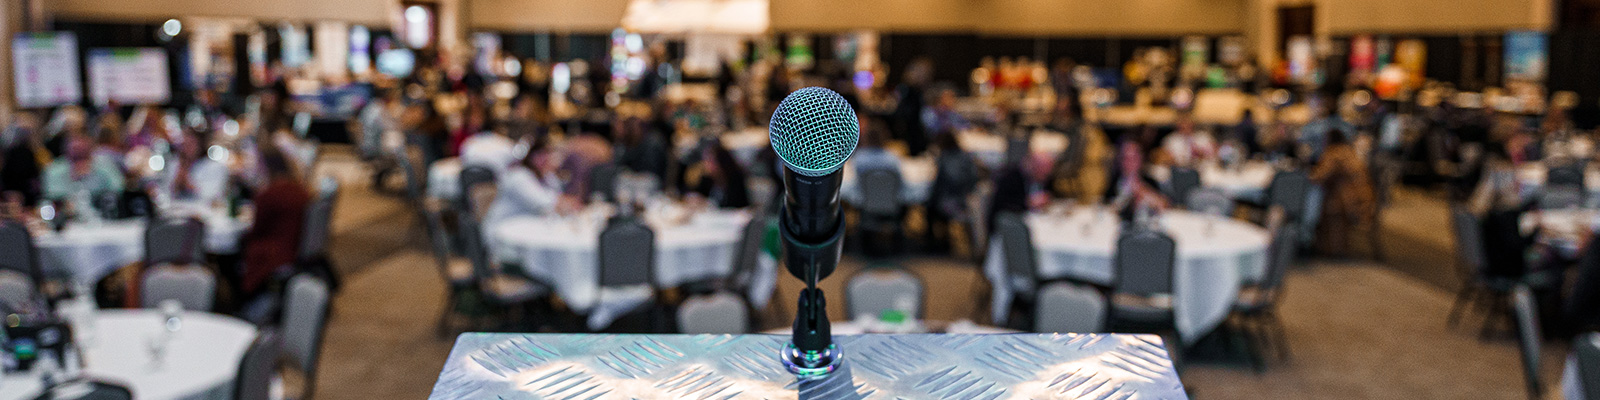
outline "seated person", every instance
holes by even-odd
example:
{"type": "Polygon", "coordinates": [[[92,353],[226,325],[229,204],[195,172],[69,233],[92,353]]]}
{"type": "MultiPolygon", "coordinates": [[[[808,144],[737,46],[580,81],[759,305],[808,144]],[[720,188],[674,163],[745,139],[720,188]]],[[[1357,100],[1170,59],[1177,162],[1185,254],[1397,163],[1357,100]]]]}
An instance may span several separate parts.
{"type": "Polygon", "coordinates": [[[1145,181],[1141,174],[1143,162],[1138,145],[1131,141],[1124,141],[1121,148],[1118,174],[1111,192],[1116,194],[1110,201],[1111,209],[1116,210],[1124,221],[1132,221],[1137,214],[1138,210],[1145,209],[1164,209],[1167,205],[1167,200],[1151,185],[1145,181]]]}
{"type": "Polygon", "coordinates": [[[215,204],[224,200],[229,179],[229,172],[227,166],[207,158],[203,150],[207,147],[201,135],[188,134],[178,137],[179,141],[175,145],[177,159],[168,162],[167,166],[153,177],[158,190],[170,195],[172,199],[182,201],[192,201],[204,204],[215,204]]]}
{"type": "Polygon", "coordinates": [[[729,150],[718,141],[712,141],[704,149],[701,157],[699,182],[694,186],[693,192],[720,208],[745,208],[751,205],[747,182],[747,174],[734,158],[729,150]]]}
{"type": "Polygon", "coordinates": [[[861,136],[857,147],[849,160],[853,165],[857,177],[869,171],[882,170],[894,171],[898,176],[900,172],[899,166],[900,160],[884,148],[886,136],[882,129],[875,125],[869,124],[867,118],[861,118],[861,136]]]}
{"type": "Polygon", "coordinates": [[[503,174],[498,175],[495,197],[485,214],[483,222],[498,221],[519,216],[535,216],[551,214],[576,208],[579,199],[564,195],[562,191],[563,184],[556,172],[562,163],[559,152],[546,148],[541,144],[537,144],[522,161],[506,168],[503,174]]]}
{"type": "Polygon", "coordinates": [[[1163,140],[1162,148],[1167,158],[1172,165],[1185,166],[1191,166],[1202,161],[1215,158],[1217,150],[1216,142],[1209,133],[1197,131],[1192,120],[1185,117],[1179,120],[1177,129],[1163,140]]]}
{"type": "Polygon", "coordinates": [[[260,161],[268,176],[267,181],[254,199],[253,225],[241,240],[244,269],[239,287],[245,299],[259,294],[269,287],[270,279],[282,269],[290,267],[295,263],[305,215],[312,197],[295,172],[290,160],[276,146],[261,146],[260,151],[260,161]]]}
{"type": "Polygon", "coordinates": [[[475,165],[484,166],[494,170],[497,174],[505,172],[507,167],[517,162],[516,156],[512,154],[515,144],[511,139],[495,130],[487,130],[472,135],[464,140],[460,149],[460,161],[462,166],[470,166],[475,165]]]}
{"type": "Polygon", "coordinates": [[[92,156],[92,145],[87,137],[75,136],[68,139],[65,156],[54,161],[44,169],[43,182],[44,198],[59,200],[69,198],[79,192],[87,192],[91,195],[120,192],[124,189],[124,177],[115,161],[92,156]]]}

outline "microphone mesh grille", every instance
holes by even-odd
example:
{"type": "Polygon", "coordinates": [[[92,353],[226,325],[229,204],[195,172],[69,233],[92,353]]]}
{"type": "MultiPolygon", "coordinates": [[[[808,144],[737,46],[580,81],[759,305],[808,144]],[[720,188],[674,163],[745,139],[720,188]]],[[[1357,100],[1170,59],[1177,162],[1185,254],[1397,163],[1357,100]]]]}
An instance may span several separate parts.
{"type": "Polygon", "coordinates": [[[777,107],[769,124],[769,139],[774,150],[788,168],[803,175],[820,176],[839,170],[857,146],[860,128],[855,112],[841,95],[829,89],[817,87],[806,87],[791,93],[777,107]]]}

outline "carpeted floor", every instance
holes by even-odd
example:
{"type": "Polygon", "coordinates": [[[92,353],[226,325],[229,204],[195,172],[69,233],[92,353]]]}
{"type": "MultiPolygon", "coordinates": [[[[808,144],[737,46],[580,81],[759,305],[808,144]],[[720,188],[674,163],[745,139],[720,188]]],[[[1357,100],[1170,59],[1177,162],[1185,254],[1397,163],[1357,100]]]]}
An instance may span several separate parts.
{"type": "MultiPolygon", "coordinates": [[[[1459,329],[1447,329],[1445,322],[1456,284],[1445,204],[1435,195],[1403,191],[1386,217],[1385,243],[1390,262],[1308,260],[1289,273],[1281,309],[1293,355],[1288,362],[1273,362],[1259,375],[1238,357],[1219,352],[1221,340],[1205,340],[1179,373],[1195,398],[1380,398],[1517,398],[1525,396],[1517,349],[1511,340],[1478,340],[1475,318],[1459,329]]],[[[335,213],[333,252],[346,285],[336,299],[325,340],[317,382],[318,397],[334,399],[361,398],[411,399],[427,397],[453,340],[436,336],[434,325],[443,305],[445,291],[410,210],[396,196],[375,193],[351,157],[336,152],[325,157],[327,171],[335,171],[346,184],[335,213]]],[[[975,319],[984,314],[981,293],[987,288],[973,264],[946,258],[925,257],[896,261],[922,277],[929,287],[927,318],[937,320],[975,319]]],[[[767,328],[786,326],[799,282],[786,277],[781,280],[772,308],[762,316],[767,328]]],[[[1565,345],[1546,343],[1542,365],[1546,388],[1555,388],[1565,345]]],[[[860,260],[850,257],[822,288],[835,297],[843,280],[862,265],[860,260]]],[[[829,304],[830,318],[844,319],[843,300],[829,304]]]]}

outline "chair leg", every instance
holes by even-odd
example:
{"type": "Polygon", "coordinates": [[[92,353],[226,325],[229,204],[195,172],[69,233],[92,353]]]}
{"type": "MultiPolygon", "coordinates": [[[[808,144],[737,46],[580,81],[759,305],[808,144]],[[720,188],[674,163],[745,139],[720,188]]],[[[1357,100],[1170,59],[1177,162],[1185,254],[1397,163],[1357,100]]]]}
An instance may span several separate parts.
{"type": "Polygon", "coordinates": [[[1285,329],[1281,320],[1277,317],[1275,313],[1268,313],[1267,317],[1270,324],[1270,328],[1273,332],[1273,340],[1276,346],[1277,355],[1280,362],[1285,362],[1291,358],[1290,348],[1288,344],[1285,329]]]}
{"type": "Polygon", "coordinates": [[[1469,282],[1465,282],[1462,289],[1459,290],[1450,312],[1447,318],[1447,326],[1452,328],[1457,326],[1461,312],[1467,308],[1463,306],[1469,305],[1475,296],[1476,288],[1469,282]]]}

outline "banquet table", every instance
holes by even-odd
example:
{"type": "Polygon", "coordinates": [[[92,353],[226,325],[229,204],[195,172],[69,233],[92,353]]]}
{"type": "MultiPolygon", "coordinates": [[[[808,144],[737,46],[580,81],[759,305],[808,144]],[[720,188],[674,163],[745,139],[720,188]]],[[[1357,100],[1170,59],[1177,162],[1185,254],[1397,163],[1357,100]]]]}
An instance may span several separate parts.
{"type": "MultiPolygon", "coordinates": [[[[587,314],[591,328],[600,329],[619,316],[649,300],[652,292],[649,286],[602,289],[599,284],[598,237],[609,212],[592,208],[574,216],[528,216],[511,218],[491,225],[487,239],[497,259],[518,263],[528,275],[552,285],[555,291],[574,311],[587,314]]],[[[685,283],[729,276],[743,229],[750,218],[748,211],[713,209],[695,213],[685,219],[685,210],[676,206],[655,206],[646,212],[645,221],[655,232],[655,255],[653,273],[656,287],[675,287],[685,283]]],[[[757,267],[770,277],[775,266],[768,261],[757,267]]]]}
{"type": "MultiPolygon", "coordinates": [[[[1241,283],[1258,281],[1265,275],[1267,247],[1271,238],[1267,230],[1242,221],[1176,210],[1160,213],[1158,225],[1175,240],[1177,252],[1173,301],[1178,333],[1185,343],[1191,343],[1211,331],[1225,319],[1237,298],[1241,283]]],[[[1121,225],[1116,215],[1101,207],[1087,207],[1059,213],[1032,213],[1027,218],[1039,273],[1043,279],[1067,278],[1107,286],[1112,284],[1114,274],[1112,262],[1121,225]]],[[[1001,239],[996,237],[991,242],[984,275],[992,282],[1007,282],[1001,239]]],[[[995,285],[993,309],[998,324],[1003,324],[1012,297],[1011,285],[995,285]]]]}
{"type": "MultiPolygon", "coordinates": [[[[906,204],[923,204],[929,199],[933,182],[936,176],[937,170],[935,160],[929,156],[923,156],[914,158],[901,157],[899,165],[900,169],[902,186],[901,191],[901,201],[906,204]]],[[[849,203],[858,204],[862,201],[862,194],[853,162],[847,162],[843,169],[843,173],[840,194],[841,199],[849,203]]]]}
{"type": "MultiPolygon", "coordinates": [[[[1004,161],[1005,154],[1009,145],[1008,139],[1004,136],[977,130],[964,130],[957,134],[958,141],[963,150],[973,155],[977,161],[993,169],[998,169],[1004,161]]],[[[1030,154],[1053,157],[1066,149],[1068,142],[1064,134],[1041,129],[1033,132],[1029,139],[1029,150],[1030,154]]]]}
{"type": "MultiPolygon", "coordinates": [[[[1200,164],[1197,169],[1200,174],[1202,186],[1220,190],[1230,198],[1237,200],[1250,200],[1255,201],[1264,199],[1265,193],[1276,171],[1275,167],[1266,161],[1250,160],[1231,168],[1226,168],[1217,162],[1205,162],[1200,164]]],[[[1157,182],[1164,184],[1170,179],[1170,169],[1166,166],[1151,166],[1146,169],[1146,173],[1157,182]]]]}
{"type": "MultiPolygon", "coordinates": [[[[108,220],[97,223],[72,222],[61,231],[49,230],[35,231],[33,239],[38,250],[41,270],[49,276],[69,276],[78,281],[91,284],[118,268],[141,259],[144,251],[144,236],[147,220],[142,219],[108,220]]],[[[252,223],[246,219],[229,217],[225,211],[202,207],[175,207],[164,212],[173,216],[197,216],[205,223],[204,247],[206,252],[214,254],[237,254],[240,239],[252,223]]]]}
{"type": "MultiPolygon", "coordinates": [[[[1531,197],[1542,189],[1547,179],[1548,169],[1543,162],[1528,162],[1516,168],[1517,181],[1521,186],[1522,196],[1531,197]]],[[[1587,168],[1584,173],[1584,185],[1587,191],[1586,195],[1591,198],[1600,198],[1600,169],[1594,168],[1587,168]]]]}
{"type": "MultiPolygon", "coordinates": [[[[160,311],[149,309],[131,310],[96,310],[90,338],[80,334],[77,338],[84,365],[82,372],[86,377],[127,386],[138,400],[194,399],[232,399],[234,383],[243,355],[258,333],[255,327],[247,322],[222,315],[193,311],[182,312],[181,327],[166,345],[160,364],[153,359],[149,343],[164,332],[164,317],[160,311]]],[[[39,371],[19,372],[0,377],[0,400],[17,400],[32,399],[43,391],[39,371]]]]}
{"type": "Polygon", "coordinates": [[[1524,214],[1520,222],[1521,228],[1525,233],[1530,232],[1537,226],[1540,230],[1538,240],[1555,246],[1574,255],[1588,233],[1594,231],[1600,221],[1600,210],[1576,208],[1558,209],[1535,210],[1524,214]]]}

